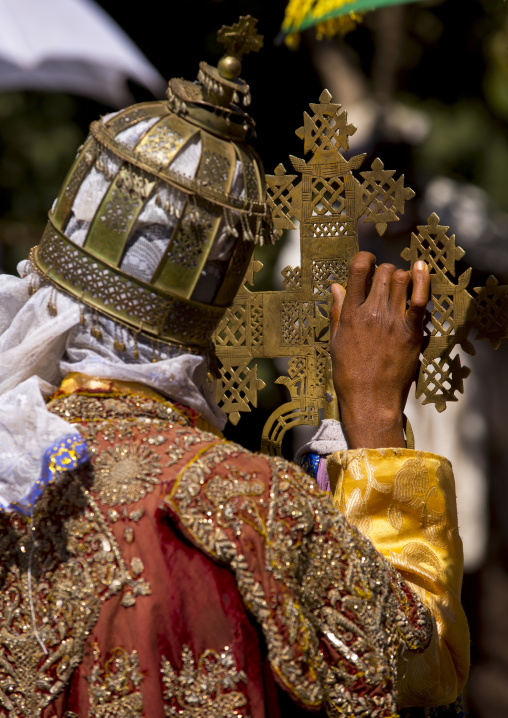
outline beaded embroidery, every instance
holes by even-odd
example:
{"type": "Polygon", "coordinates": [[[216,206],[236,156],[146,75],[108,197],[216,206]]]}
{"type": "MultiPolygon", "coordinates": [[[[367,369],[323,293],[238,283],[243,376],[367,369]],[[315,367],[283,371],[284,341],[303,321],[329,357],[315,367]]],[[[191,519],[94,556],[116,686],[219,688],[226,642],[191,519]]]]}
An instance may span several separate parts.
{"type": "Polygon", "coordinates": [[[100,648],[98,644],[94,642],[93,647],[94,663],[88,680],[90,705],[88,714],[89,718],[143,718],[143,695],[139,688],[144,679],[140,669],[136,651],[129,652],[119,647],[113,650],[102,666],[100,648]]]}
{"type": "Polygon", "coordinates": [[[138,501],[153,491],[154,487],[159,484],[159,476],[162,472],[158,454],[146,446],[133,442],[129,443],[125,442],[109,449],[103,450],[96,460],[94,474],[94,489],[99,495],[103,503],[114,506],[138,501]]]}
{"type": "MultiPolygon", "coordinates": [[[[151,447],[160,445],[165,440],[160,432],[177,423],[188,427],[191,419],[167,403],[136,396],[87,395],[77,394],[55,398],[49,405],[49,409],[72,423],[85,422],[78,427],[87,440],[88,452],[92,462],[87,469],[65,473],[67,456],[63,455],[59,482],[46,488],[33,509],[33,531],[27,519],[18,514],[0,515],[0,626],[0,710],[8,711],[11,718],[35,718],[66,686],[75,668],[81,663],[85,642],[97,620],[102,602],[121,592],[121,604],[126,608],[133,605],[139,597],[151,594],[150,584],[141,577],[144,567],[141,559],[133,557],[128,566],[94,495],[106,506],[120,505],[140,498],[153,489],[160,473],[157,455],[151,447]],[[131,473],[127,481],[115,481],[115,470],[122,461],[130,461],[131,473]],[[112,449],[98,453],[98,435],[100,431],[113,445],[112,449]],[[30,589],[33,595],[35,626],[32,618],[29,597],[30,589]],[[132,440],[135,432],[144,436],[138,445],[132,440]],[[30,555],[32,550],[31,583],[28,577],[30,555]],[[126,453],[122,453],[121,438],[126,440],[126,453]]],[[[100,700],[91,715],[136,716],[135,711],[105,713],[100,700]]],[[[135,523],[143,517],[143,509],[129,510],[126,516],[135,523]]],[[[110,507],[105,513],[113,524],[121,516],[116,509],[110,507]]]]}
{"type": "Polygon", "coordinates": [[[0,707],[9,712],[10,718],[35,718],[63,689],[82,659],[85,642],[98,617],[101,605],[113,595],[123,591],[123,602],[140,593],[138,584],[144,584],[127,567],[116,542],[96,503],[77,474],[69,474],[60,480],[58,487],[50,485],[34,507],[32,532],[29,520],[18,515],[0,516],[0,554],[2,558],[0,577],[0,707]],[[28,568],[33,539],[34,543],[32,563],[33,598],[39,642],[35,634],[30,610],[28,568]]]}
{"type": "Polygon", "coordinates": [[[240,683],[246,683],[247,678],[244,672],[237,670],[232,650],[226,646],[221,653],[207,649],[199,658],[196,665],[191,648],[184,646],[182,653],[182,671],[176,671],[168,660],[163,657],[161,669],[164,688],[164,710],[166,718],[197,718],[203,716],[210,718],[240,718],[245,715],[242,708],[248,703],[243,693],[233,689],[240,683]]]}
{"type": "Polygon", "coordinates": [[[254,470],[245,473],[242,467],[252,464],[252,455],[236,445],[223,443],[203,449],[180,473],[166,504],[196,545],[212,557],[228,564],[235,573],[237,585],[245,603],[260,624],[265,637],[272,669],[293,696],[307,707],[327,706],[334,716],[359,715],[377,718],[392,716],[396,713],[395,682],[398,647],[403,642],[412,650],[424,650],[430,638],[432,626],[429,614],[365,537],[350,527],[314,487],[312,480],[299,469],[279,459],[257,457],[257,462],[269,461],[271,478],[267,487],[254,470]],[[266,555],[259,558],[252,548],[252,531],[262,537],[266,555]],[[264,569],[270,575],[260,580],[264,569]]]}
{"type": "MultiPolygon", "coordinates": [[[[409,649],[423,650],[432,631],[428,613],[364,536],[349,527],[301,470],[279,459],[253,455],[235,445],[190,428],[191,418],[166,405],[147,398],[75,395],[55,398],[49,407],[73,423],[82,421],[91,459],[90,470],[69,474],[45,492],[34,512],[36,543],[33,568],[35,613],[41,645],[32,630],[27,593],[26,567],[32,541],[27,520],[20,516],[0,524],[0,550],[4,556],[0,604],[0,705],[14,718],[36,718],[69,681],[75,667],[81,662],[86,639],[97,619],[102,602],[121,590],[125,608],[150,591],[150,585],[142,579],[143,561],[135,556],[127,565],[99,507],[103,504],[106,517],[113,523],[122,518],[137,522],[143,518],[143,510],[124,506],[134,495],[123,496],[123,487],[108,487],[100,457],[116,458],[122,442],[137,458],[140,450],[157,469],[167,455],[169,464],[182,465],[167,505],[198,548],[232,567],[243,600],[258,622],[264,634],[273,671],[294,698],[308,707],[325,706],[332,715],[386,718],[395,714],[395,674],[398,647],[403,641],[409,649]],[[166,448],[165,432],[176,424],[176,441],[166,448]],[[99,452],[99,435],[113,446],[99,452]],[[262,554],[252,551],[257,533],[262,554]]],[[[180,673],[163,658],[161,665],[166,715],[190,718],[199,715],[221,718],[245,715],[246,698],[240,688],[245,679],[226,647],[220,654],[209,650],[195,660],[190,650],[184,648],[180,673]]],[[[102,663],[99,647],[94,647],[95,663],[89,678],[90,714],[93,718],[143,716],[141,680],[136,653],[117,648],[102,663]]],[[[139,479],[139,470],[129,481],[147,493],[159,479],[157,470],[148,482],[139,479]]],[[[134,541],[134,528],[127,526],[126,543],[134,541]]]]}

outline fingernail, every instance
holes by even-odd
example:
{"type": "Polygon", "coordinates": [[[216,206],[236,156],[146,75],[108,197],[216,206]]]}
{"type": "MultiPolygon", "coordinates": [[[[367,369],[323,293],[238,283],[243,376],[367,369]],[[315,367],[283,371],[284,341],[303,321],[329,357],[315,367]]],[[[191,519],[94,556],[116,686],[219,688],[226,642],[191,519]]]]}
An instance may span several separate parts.
{"type": "Polygon", "coordinates": [[[425,270],[427,267],[426,263],[422,260],[418,260],[414,265],[417,270],[425,270]]]}

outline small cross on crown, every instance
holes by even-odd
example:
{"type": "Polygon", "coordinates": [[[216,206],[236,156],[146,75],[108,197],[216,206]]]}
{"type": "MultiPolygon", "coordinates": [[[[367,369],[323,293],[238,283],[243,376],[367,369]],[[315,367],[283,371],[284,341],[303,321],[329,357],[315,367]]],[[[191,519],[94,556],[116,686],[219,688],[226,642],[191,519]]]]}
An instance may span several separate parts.
{"type": "Polygon", "coordinates": [[[223,26],[219,31],[217,35],[218,41],[223,44],[226,50],[226,54],[241,60],[242,56],[249,52],[256,52],[260,50],[263,45],[263,36],[257,33],[256,29],[257,19],[249,15],[240,17],[238,22],[230,26],[223,26]]]}

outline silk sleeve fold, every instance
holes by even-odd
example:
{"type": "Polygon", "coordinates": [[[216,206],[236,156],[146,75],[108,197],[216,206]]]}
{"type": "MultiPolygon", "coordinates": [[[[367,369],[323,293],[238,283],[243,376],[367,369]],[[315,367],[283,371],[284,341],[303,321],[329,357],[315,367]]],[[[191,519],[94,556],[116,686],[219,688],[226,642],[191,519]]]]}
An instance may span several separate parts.
{"type": "Polygon", "coordinates": [[[337,452],[331,455],[327,464],[333,501],[349,522],[370,539],[378,551],[396,567],[408,584],[431,610],[435,623],[432,641],[424,653],[418,654],[406,651],[399,659],[398,678],[398,707],[443,705],[453,702],[464,686],[469,668],[469,632],[466,618],[460,602],[463,565],[462,543],[459,535],[454,480],[451,466],[447,459],[433,454],[402,449],[357,449],[337,452]]]}

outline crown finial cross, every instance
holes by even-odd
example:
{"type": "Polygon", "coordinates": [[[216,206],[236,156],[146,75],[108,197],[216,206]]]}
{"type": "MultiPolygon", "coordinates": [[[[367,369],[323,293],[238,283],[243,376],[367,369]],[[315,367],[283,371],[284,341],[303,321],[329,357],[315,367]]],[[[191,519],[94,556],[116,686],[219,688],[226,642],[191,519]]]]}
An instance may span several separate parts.
{"type": "Polygon", "coordinates": [[[238,22],[230,26],[223,26],[219,31],[217,37],[218,41],[223,44],[226,50],[226,54],[241,60],[242,56],[249,52],[256,52],[260,50],[263,45],[263,36],[257,33],[256,29],[257,19],[249,15],[240,17],[238,22]]]}

